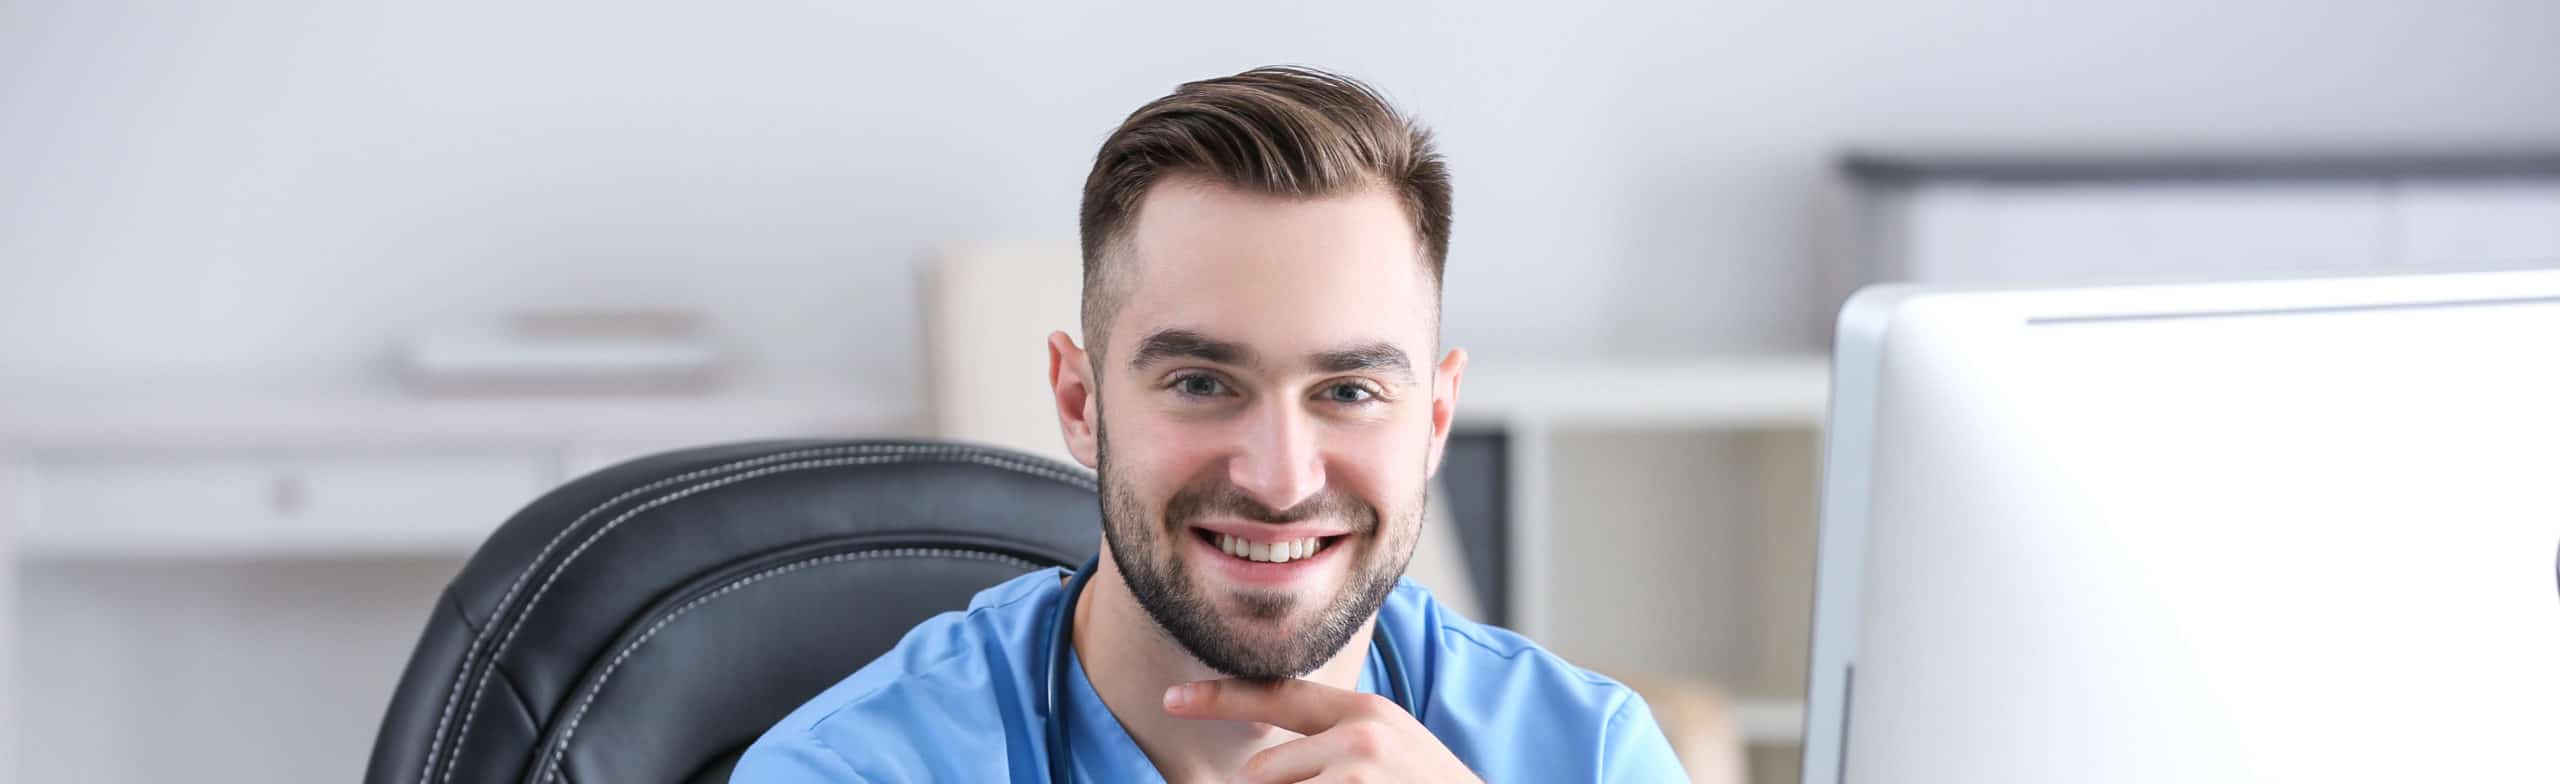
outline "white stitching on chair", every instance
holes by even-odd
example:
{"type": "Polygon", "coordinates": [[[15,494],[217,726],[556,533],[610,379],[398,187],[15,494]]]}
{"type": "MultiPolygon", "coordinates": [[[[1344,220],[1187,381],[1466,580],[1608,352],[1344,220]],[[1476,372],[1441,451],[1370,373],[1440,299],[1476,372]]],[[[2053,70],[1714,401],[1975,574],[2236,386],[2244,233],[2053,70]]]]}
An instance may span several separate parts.
{"type": "Polygon", "coordinates": [[[465,702],[462,721],[453,734],[453,748],[444,752],[445,771],[441,781],[450,783],[478,705],[498,660],[548,589],[578,556],[621,523],[646,510],[707,489],[785,471],[863,464],[905,462],[912,457],[940,458],[984,465],[1063,482],[1090,491],[1096,489],[1092,477],[1058,470],[1052,466],[972,447],[937,444],[867,444],[785,452],[693,471],[623,493],[577,517],[545,546],[518,576],[492,615],[491,622],[476,634],[454,683],[431,743],[420,781],[434,777],[439,747],[454,706],[465,702]],[[678,482],[765,463],[829,454],[857,456],[817,460],[760,468],[696,485],[638,506],[607,522],[555,565],[487,655],[477,680],[470,677],[473,653],[506,616],[508,600],[522,587],[543,558],[581,524],[603,510],[639,494],[678,482]],[[465,680],[473,681],[469,700],[462,699],[465,680]]]}
{"type": "MultiPolygon", "coordinates": [[[[1049,466],[971,448],[942,445],[862,445],[788,454],[854,454],[858,457],[818,460],[761,468],[692,486],[631,509],[610,521],[572,550],[544,579],[489,654],[479,677],[474,681],[452,749],[446,753],[446,769],[442,781],[450,782],[470,727],[474,723],[479,696],[485,692],[498,657],[502,655],[548,589],[573,561],[603,536],[636,514],[707,489],[785,471],[865,464],[901,462],[917,456],[970,462],[1065,482],[1090,491],[1094,489],[1092,478],[1056,470],[1049,466]]],[[[724,469],[771,461],[769,457],[688,473],[684,477],[697,477],[724,469]]],[[[434,760],[431,748],[428,773],[432,774],[434,760]]],[[[496,628],[496,618],[484,631],[496,628]]],[[[664,486],[664,480],[649,487],[664,486]]],[[[626,493],[616,501],[634,494],[626,493]]]]}
{"type": "Polygon", "coordinates": [[[641,635],[617,653],[583,696],[560,737],[545,754],[544,766],[550,779],[565,781],[565,754],[585,714],[620,666],[664,628],[683,615],[708,602],[762,580],[813,566],[878,558],[920,557],[984,560],[1022,567],[1026,572],[1040,569],[1038,564],[1019,558],[993,553],[945,548],[919,548],[909,547],[835,554],[806,559],[770,568],[732,582],[680,606],[655,622],[641,635]]]}
{"type": "Polygon", "coordinates": [[[528,581],[536,567],[568,536],[596,514],[628,499],[665,486],[759,463],[784,461],[821,454],[850,451],[868,451],[873,445],[858,447],[835,447],[787,452],[723,464],[661,479],[618,495],[581,514],[554,536],[519,573],[492,612],[490,621],[475,632],[450,687],[427,752],[425,766],[419,781],[433,778],[437,756],[475,660],[496,631],[497,622],[503,619],[514,599],[528,581]]]}
{"type": "Polygon", "coordinates": [[[514,600],[543,560],[573,532],[597,514],[633,497],[667,486],[723,472],[761,464],[832,454],[852,454],[908,449],[913,445],[862,444],[790,451],[722,464],[664,478],[620,494],[581,514],[554,536],[519,573],[492,612],[489,622],[476,631],[451,684],[426,756],[426,762],[419,781],[433,778],[438,753],[475,661],[483,647],[489,643],[514,600]]]}

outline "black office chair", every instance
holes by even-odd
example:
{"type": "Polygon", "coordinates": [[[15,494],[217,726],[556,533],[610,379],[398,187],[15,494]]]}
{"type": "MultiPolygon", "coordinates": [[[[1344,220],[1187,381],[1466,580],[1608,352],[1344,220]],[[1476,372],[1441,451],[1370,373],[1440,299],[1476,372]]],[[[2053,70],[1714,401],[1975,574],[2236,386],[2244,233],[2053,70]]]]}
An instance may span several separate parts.
{"type": "Polygon", "coordinates": [[[1031,570],[1080,565],[1096,551],[1100,521],[1092,476],[1082,470],[1033,456],[978,446],[904,441],[791,441],[705,447],[646,457],[577,479],[535,501],[496,530],[446,589],[390,702],[366,777],[374,784],[469,782],[725,782],[744,748],[787,712],[890,648],[909,628],[936,613],[963,608],[975,592],[1031,570]]]}

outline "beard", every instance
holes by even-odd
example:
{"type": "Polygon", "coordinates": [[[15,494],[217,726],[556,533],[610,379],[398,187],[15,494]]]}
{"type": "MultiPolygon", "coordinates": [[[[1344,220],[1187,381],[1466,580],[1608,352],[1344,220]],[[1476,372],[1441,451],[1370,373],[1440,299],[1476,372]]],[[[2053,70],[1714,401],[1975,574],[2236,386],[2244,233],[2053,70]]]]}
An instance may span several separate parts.
{"type": "Polygon", "coordinates": [[[1387,527],[1375,507],[1353,501],[1329,489],[1288,510],[1271,510],[1225,481],[1182,488],[1167,500],[1160,523],[1149,515],[1133,489],[1112,473],[1107,435],[1097,431],[1097,474],[1103,493],[1104,532],[1115,563],[1141,607],[1168,636],[1206,666],[1228,677],[1264,681],[1302,677],[1333,658],[1378,610],[1403,573],[1418,537],[1412,527],[1419,508],[1387,527]],[[1339,515],[1348,519],[1353,532],[1334,547],[1361,540],[1368,550],[1342,554],[1353,559],[1349,576],[1311,617],[1266,636],[1250,634],[1238,620],[1286,623],[1300,598],[1288,592],[1239,589],[1228,593],[1245,618],[1231,618],[1190,577],[1189,549],[1179,546],[1192,522],[1214,514],[1277,524],[1339,515]],[[1387,532],[1399,534],[1393,542],[1381,537],[1387,532]]]}

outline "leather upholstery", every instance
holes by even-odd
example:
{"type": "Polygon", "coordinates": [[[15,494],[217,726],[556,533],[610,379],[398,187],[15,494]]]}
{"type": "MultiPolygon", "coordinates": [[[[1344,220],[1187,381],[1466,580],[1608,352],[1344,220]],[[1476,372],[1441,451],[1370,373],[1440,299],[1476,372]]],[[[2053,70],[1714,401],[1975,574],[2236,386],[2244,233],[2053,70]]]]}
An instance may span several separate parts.
{"type": "Polygon", "coordinates": [[[787,441],[695,448],[643,458],[578,479],[538,499],[499,528],[452,581],[432,614],[383,720],[366,779],[374,784],[530,781],[595,782],[724,782],[739,753],[779,717],[891,647],[911,626],[936,613],[961,608],[976,591],[1036,568],[1081,565],[1097,548],[1100,520],[1091,474],[1044,458],[979,446],[913,441],[787,441]]]}

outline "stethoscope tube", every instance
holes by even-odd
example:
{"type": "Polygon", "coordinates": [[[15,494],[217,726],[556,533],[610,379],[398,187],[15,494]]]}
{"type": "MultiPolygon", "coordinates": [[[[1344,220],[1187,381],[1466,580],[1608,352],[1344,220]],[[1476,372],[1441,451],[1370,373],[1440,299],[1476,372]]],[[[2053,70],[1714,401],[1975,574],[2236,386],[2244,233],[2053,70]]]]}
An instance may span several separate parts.
{"type": "MultiPolygon", "coordinates": [[[[1083,590],[1097,569],[1098,555],[1076,571],[1064,586],[1065,593],[1049,621],[1047,630],[1049,671],[1040,708],[1046,720],[1046,748],[1050,783],[1073,782],[1067,727],[1068,715],[1062,708],[1062,692],[1070,674],[1074,612],[1083,590]]],[[[1412,700],[1409,682],[1393,639],[1381,629],[1372,633],[1373,649],[1386,674],[1391,698],[1408,713],[1419,714],[1412,700]]]]}

